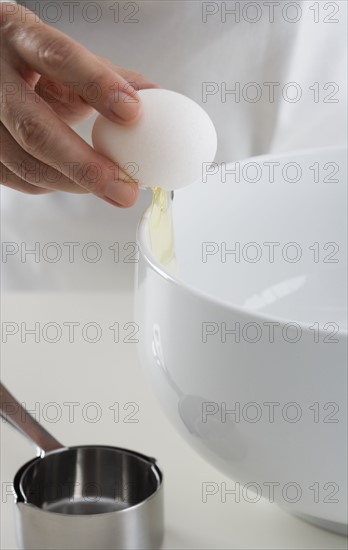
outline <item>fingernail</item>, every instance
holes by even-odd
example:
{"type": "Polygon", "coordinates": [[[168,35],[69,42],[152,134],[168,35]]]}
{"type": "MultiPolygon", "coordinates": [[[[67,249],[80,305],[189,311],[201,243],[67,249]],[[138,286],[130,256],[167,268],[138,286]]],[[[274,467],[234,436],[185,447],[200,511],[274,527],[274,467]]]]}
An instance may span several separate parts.
{"type": "Polygon", "coordinates": [[[124,206],[130,206],[134,204],[138,191],[137,185],[133,183],[129,183],[120,181],[113,181],[106,186],[104,193],[105,197],[110,200],[116,203],[122,204],[124,206]]]}
{"type": "Polygon", "coordinates": [[[115,98],[111,101],[110,108],[111,112],[117,117],[122,120],[127,122],[133,120],[137,119],[140,114],[141,110],[141,103],[138,98],[130,95],[123,92],[119,92],[115,98]]]}

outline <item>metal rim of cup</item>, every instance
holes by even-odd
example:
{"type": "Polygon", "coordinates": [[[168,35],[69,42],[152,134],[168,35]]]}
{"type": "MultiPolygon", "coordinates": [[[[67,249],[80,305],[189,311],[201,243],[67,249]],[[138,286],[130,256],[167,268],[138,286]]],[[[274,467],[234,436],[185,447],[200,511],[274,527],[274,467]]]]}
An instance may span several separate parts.
{"type": "MultiPolygon", "coordinates": [[[[69,516],[69,514],[46,510],[32,503],[27,498],[23,486],[23,482],[33,467],[35,467],[39,461],[43,461],[47,457],[71,450],[84,449],[99,449],[104,450],[117,451],[121,454],[126,455],[130,455],[140,461],[145,462],[151,466],[156,479],[156,487],[154,491],[145,498],[134,504],[130,505],[123,509],[107,512],[103,512],[102,515],[113,514],[121,515],[142,506],[147,502],[156,497],[163,486],[163,473],[158,464],[157,460],[135,451],[123,448],[104,445],[78,445],[76,446],[66,447],[48,452],[43,457],[38,456],[26,463],[16,472],[13,483],[13,488],[15,495],[16,503],[30,504],[36,507],[44,513],[53,514],[57,514],[61,516],[69,516]]],[[[86,516],[83,514],[75,514],[74,517],[81,517],[86,516]]],[[[92,516],[97,514],[88,514],[92,516]]]]}

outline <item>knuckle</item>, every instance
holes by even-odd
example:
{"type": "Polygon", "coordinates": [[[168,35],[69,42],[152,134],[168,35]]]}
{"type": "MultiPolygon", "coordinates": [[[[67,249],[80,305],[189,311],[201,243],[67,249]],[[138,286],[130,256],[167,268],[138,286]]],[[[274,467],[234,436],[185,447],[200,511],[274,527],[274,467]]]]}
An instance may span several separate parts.
{"type": "Polygon", "coordinates": [[[15,131],[21,146],[28,152],[34,154],[38,152],[44,152],[47,148],[50,140],[49,137],[50,133],[48,125],[43,123],[38,117],[32,114],[24,113],[26,114],[20,114],[15,121],[15,131]]]}
{"type": "Polygon", "coordinates": [[[69,40],[65,37],[60,37],[58,38],[54,38],[49,41],[45,40],[39,47],[37,53],[40,63],[48,69],[53,69],[56,71],[65,65],[70,61],[72,55],[72,51],[73,47],[69,40]]]}

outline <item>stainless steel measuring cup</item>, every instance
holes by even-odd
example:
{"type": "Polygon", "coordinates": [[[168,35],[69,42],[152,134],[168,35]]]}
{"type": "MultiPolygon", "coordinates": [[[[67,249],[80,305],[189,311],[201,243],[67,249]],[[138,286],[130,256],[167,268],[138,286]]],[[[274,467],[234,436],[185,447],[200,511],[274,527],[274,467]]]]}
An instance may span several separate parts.
{"type": "Polygon", "coordinates": [[[25,435],[39,447],[39,455],[21,467],[15,476],[13,485],[16,503],[16,518],[17,540],[20,548],[25,550],[106,549],[159,549],[163,538],[163,475],[155,459],[127,449],[105,446],[87,446],[65,447],[44,429],[17,401],[0,382],[0,415],[25,435]]]}

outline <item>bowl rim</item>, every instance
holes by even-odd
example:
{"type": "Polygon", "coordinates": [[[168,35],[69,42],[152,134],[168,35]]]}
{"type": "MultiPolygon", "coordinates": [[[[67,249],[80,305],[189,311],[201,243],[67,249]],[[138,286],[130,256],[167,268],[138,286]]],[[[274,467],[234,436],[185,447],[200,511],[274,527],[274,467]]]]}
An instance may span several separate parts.
{"type": "MultiPolygon", "coordinates": [[[[151,251],[149,246],[148,221],[151,209],[151,204],[143,214],[138,224],[136,232],[136,240],[140,254],[148,266],[162,278],[182,291],[188,294],[213,305],[221,307],[226,310],[268,322],[278,323],[284,325],[291,323],[295,323],[300,326],[302,330],[309,331],[314,322],[304,321],[298,321],[294,319],[279,316],[272,314],[264,314],[223,300],[215,296],[195,287],[171,273],[155,258],[151,251]]],[[[291,151],[286,153],[268,154],[250,157],[245,159],[226,162],[226,165],[232,164],[236,162],[245,163],[257,159],[276,159],[293,157],[294,155],[301,156],[308,156],[314,153],[337,152],[347,152],[347,148],[343,146],[332,146],[330,147],[311,148],[291,151]]],[[[339,334],[347,338],[348,328],[339,328],[339,334]]],[[[319,328],[319,334],[325,334],[322,328],[319,328]]]]}

